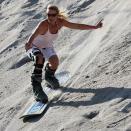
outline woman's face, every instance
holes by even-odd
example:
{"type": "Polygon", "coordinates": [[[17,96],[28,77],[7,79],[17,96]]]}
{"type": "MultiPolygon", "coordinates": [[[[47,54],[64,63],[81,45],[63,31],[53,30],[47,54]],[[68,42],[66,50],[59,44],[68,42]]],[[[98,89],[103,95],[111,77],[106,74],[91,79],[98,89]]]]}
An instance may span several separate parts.
{"type": "Polygon", "coordinates": [[[51,23],[55,23],[57,19],[57,12],[54,10],[49,9],[48,11],[47,9],[47,13],[48,21],[51,23]]]}

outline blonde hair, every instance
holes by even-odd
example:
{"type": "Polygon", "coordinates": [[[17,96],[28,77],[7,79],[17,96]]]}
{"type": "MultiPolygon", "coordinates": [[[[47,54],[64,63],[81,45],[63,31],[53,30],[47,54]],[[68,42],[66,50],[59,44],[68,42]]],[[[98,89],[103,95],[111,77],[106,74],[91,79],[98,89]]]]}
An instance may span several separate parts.
{"type": "Polygon", "coordinates": [[[48,5],[47,8],[47,12],[48,10],[52,10],[56,11],[56,12],[58,16],[58,18],[65,19],[67,19],[67,13],[66,15],[65,11],[59,10],[59,8],[57,6],[53,5],[48,5]]]}

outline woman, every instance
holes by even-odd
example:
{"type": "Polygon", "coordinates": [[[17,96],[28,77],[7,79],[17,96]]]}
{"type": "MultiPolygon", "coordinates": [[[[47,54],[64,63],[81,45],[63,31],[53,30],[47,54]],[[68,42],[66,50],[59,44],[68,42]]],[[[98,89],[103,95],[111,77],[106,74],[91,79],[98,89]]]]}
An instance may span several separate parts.
{"type": "Polygon", "coordinates": [[[32,74],[31,79],[33,90],[36,101],[41,101],[45,103],[48,102],[48,98],[47,96],[42,89],[41,83],[42,81],[42,69],[46,58],[48,61],[48,62],[45,68],[45,79],[48,85],[49,85],[54,88],[58,88],[60,87],[59,82],[54,75],[56,70],[57,69],[59,64],[59,60],[57,55],[53,47],[53,41],[57,38],[59,30],[64,26],[72,29],[87,30],[97,29],[102,27],[102,22],[100,22],[95,26],[87,25],[83,24],[73,23],[70,22],[65,19],[65,16],[61,15],[61,14],[57,6],[51,5],[50,4],[47,8],[47,19],[39,23],[37,27],[28,40],[25,46],[26,51],[27,51],[31,48],[32,48],[32,52],[35,57],[36,57],[34,66],[35,66],[34,70],[32,74]]]}

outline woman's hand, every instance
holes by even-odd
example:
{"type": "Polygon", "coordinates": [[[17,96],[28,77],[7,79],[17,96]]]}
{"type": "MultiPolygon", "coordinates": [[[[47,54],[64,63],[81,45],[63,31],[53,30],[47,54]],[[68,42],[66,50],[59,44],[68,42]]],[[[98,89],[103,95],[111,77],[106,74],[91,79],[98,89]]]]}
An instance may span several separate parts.
{"type": "Polygon", "coordinates": [[[28,43],[27,44],[26,42],[25,47],[26,53],[31,47],[32,49],[32,44],[28,43]]]}
{"type": "Polygon", "coordinates": [[[103,27],[103,23],[101,22],[104,20],[101,20],[96,26],[96,29],[101,28],[103,27]]]}

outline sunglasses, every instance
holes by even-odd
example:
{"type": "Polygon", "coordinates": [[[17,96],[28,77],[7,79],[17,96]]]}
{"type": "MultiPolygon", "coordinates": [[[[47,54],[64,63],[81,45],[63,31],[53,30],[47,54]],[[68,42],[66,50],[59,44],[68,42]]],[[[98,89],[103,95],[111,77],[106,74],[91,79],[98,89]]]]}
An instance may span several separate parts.
{"type": "Polygon", "coordinates": [[[53,17],[57,16],[57,14],[47,14],[48,17],[53,17]]]}

